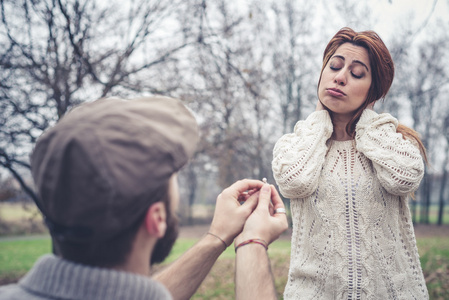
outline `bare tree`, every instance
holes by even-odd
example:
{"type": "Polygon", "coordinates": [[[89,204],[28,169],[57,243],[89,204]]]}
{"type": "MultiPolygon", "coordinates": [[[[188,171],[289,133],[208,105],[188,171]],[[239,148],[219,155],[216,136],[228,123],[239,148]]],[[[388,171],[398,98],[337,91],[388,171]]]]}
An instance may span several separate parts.
{"type": "Polygon", "coordinates": [[[316,17],[316,3],[308,1],[298,1],[285,0],[280,2],[273,2],[271,9],[275,16],[273,38],[272,46],[273,46],[272,60],[273,68],[272,74],[274,83],[273,86],[281,108],[281,114],[278,119],[282,122],[282,133],[290,131],[296,122],[302,118],[305,105],[313,106],[316,101],[316,88],[320,66],[319,61],[320,55],[314,51],[323,38],[317,40],[313,33],[314,18],[316,17]]]}
{"type": "Polygon", "coordinates": [[[438,211],[438,215],[437,224],[442,226],[443,222],[443,214],[445,207],[445,200],[446,186],[448,183],[449,151],[449,113],[444,120],[443,125],[443,132],[446,142],[446,146],[444,150],[444,158],[442,166],[442,176],[440,185],[439,200],[438,206],[439,210],[438,211]]]}
{"type": "MultiPolygon", "coordinates": [[[[198,199],[204,178],[216,180],[222,188],[243,177],[272,178],[270,167],[273,144],[281,134],[291,130],[296,122],[314,109],[316,101],[316,87],[320,69],[322,51],[330,37],[342,26],[370,28],[374,22],[365,4],[354,1],[328,4],[324,13],[319,2],[286,0],[278,1],[138,0],[106,3],[92,0],[0,0],[0,40],[3,46],[0,51],[0,166],[8,170],[30,194],[34,195],[24,176],[29,168],[28,155],[35,140],[47,127],[53,125],[74,105],[106,96],[132,96],[136,94],[164,94],[179,97],[194,111],[199,121],[202,137],[195,159],[182,173],[189,190],[187,196],[189,207],[198,199]]],[[[430,153],[435,152],[435,140],[442,139],[441,130],[433,120],[444,118],[439,112],[442,88],[447,85],[447,75],[440,60],[448,59],[443,49],[447,49],[447,24],[429,27],[431,12],[422,25],[404,27],[392,40],[392,51],[397,69],[397,76],[388,100],[380,107],[396,115],[409,106],[415,128],[421,133],[430,153]],[[432,32],[424,42],[422,33],[432,32]]],[[[421,198],[429,198],[422,189],[421,198]]]]}
{"type": "MultiPolygon", "coordinates": [[[[407,101],[410,106],[410,114],[413,121],[412,127],[421,133],[421,138],[426,148],[432,163],[436,158],[435,154],[439,152],[436,141],[442,138],[442,131],[439,119],[443,118],[440,107],[444,107],[444,100],[441,91],[443,91],[449,82],[449,78],[443,62],[449,60],[444,49],[448,46],[447,39],[447,26],[442,23],[429,25],[425,32],[419,27],[419,32],[425,33],[425,39],[412,30],[406,31],[404,35],[395,37],[397,41],[393,41],[393,53],[397,69],[395,82],[392,88],[393,102],[397,108],[407,108],[407,101]]],[[[420,222],[429,223],[429,211],[431,200],[432,182],[430,178],[434,172],[434,168],[426,167],[424,178],[420,188],[419,199],[421,203],[421,211],[420,222]]],[[[411,210],[416,221],[416,208],[414,203],[411,210]]]]}
{"type": "Polygon", "coordinates": [[[18,196],[21,192],[13,178],[11,177],[4,178],[4,176],[0,176],[0,202],[2,202],[18,196]]]}
{"type": "Polygon", "coordinates": [[[29,168],[27,155],[36,139],[47,127],[53,124],[66,113],[69,108],[82,102],[113,95],[127,96],[137,93],[151,93],[168,94],[176,92],[177,82],[173,76],[168,80],[167,73],[176,75],[176,72],[162,72],[174,68],[177,62],[175,55],[194,42],[189,40],[185,29],[175,21],[176,12],[184,6],[183,1],[133,1],[123,4],[112,2],[102,6],[100,2],[84,0],[42,0],[38,1],[24,0],[2,0],[0,36],[3,46],[0,50],[0,94],[1,106],[0,119],[2,123],[0,130],[0,165],[10,171],[28,192],[33,196],[32,190],[24,181],[19,167],[29,168]]]}
{"type": "Polygon", "coordinates": [[[248,100],[245,96],[247,87],[244,72],[244,66],[241,66],[242,56],[250,45],[244,41],[243,24],[246,16],[240,12],[238,7],[225,1],[216,1],[218,2],[204,4],[198,14],[199,25],[198,37],[199,43],[190,56],[190,60],[196,69],[194,74],[191,78],[191,97],[196,98],[195,110],[200,115],[199,119],[202,131],[203,143],[200,148],[218,165],[219,179],[219,186],[224,187],[243,177],[247,177],[252,164],[250,160],[247,145],[248,141],[252,141],[252,129],[247,123],[248,113],[244,108],[248,100]]]}

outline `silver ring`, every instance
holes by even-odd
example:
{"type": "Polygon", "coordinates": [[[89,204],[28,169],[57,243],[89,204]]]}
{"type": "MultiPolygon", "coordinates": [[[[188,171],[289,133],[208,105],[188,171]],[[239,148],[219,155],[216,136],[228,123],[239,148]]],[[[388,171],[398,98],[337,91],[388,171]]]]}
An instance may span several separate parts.
{"type": "Polygon", "coordinates": [[[286,214],[286,212],[285,208],[279,208],[275,209],[275,214],[278,213],[282,213],[286,214]]]}

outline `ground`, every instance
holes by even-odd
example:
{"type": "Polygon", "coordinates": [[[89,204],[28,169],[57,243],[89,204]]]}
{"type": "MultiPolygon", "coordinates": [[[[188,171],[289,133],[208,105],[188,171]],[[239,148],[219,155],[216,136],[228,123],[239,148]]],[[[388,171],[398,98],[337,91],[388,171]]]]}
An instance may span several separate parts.
{"type": "MultiPolygon", "coordinates": [[[[415,230],[415,234],[417,238],[430,237],[449,237],[449,225],[440,226],[434,225],[418,224],[414,226],[415,230]]],[[[196,225],[194,226],[184,226],[180,228],[180,237],[185,238],[199,238],[206,234],[209,228],[209,225],[196,225]]],[[[290,239],[291,233],[290,229],[280,237],[282,239],[290,239]]]]}

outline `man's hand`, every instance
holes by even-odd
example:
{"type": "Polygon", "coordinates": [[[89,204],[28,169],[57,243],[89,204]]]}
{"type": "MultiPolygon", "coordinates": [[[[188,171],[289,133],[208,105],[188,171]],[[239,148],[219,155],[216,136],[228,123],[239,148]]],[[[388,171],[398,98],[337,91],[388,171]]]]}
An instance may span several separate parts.
{"type": "Polygon", "coordinates": [[[231,245],[234,239],[242,230],[246,220],[256,207],[259,194],[259,189],[263,186],[263,182],[258,180],[251,180],[245,179],[236,182],[222,192],[217,198],[213,220],[209,232],[219,237],[225,242],[227,246],[231,245]],[[243,205],[239,203],[243,201],[243,205]]]}
{"type": "MultiPolygon", "coordinates": [[[[248,243],[236,249],[236,268],[235,288],[236,300],[257,299],[277,299],[273,276],[270,267],[270,263],[266,249],[257,243],[248,243]]],[[[258,204],[254,212],[250,215],[245,224],[243,231],[235,240],[236,246],[246,241],[260,239],[265,241],[267,245],[279,237],[280,234],[287,229],[288,225],[285,213],[280,212],[276,213],[276,209],[285,209],[284,205],[274,186],[264,184],[259,193],[259,199],[258,204]]]]}
{"type": "MultiPolygon", "coordinates": [[[[183,255],[178,259],[153,277],[163,283],[171,293],[174,299],[190,299],[209,272],[218,257],[222,254],[224,249],[220,242],[217,238],[210,235],[205,235],[202,239],[183,255]]],[[[263,187],[263,182],[258,180],[240,180],[226,189],[218,196],[213,220],[209,232],[218,237],[228,245],[231,245],[233,240],[242,230],[246,220],[256,207],[259,196],[259,190],[263,187]]],[[[246,299],[251,299],[241,292],[240,293],[246,299]]],[[[264,248],[263,255],[267,256],[264,248]]],[[[263,275],[267,273],[260,273],[263,275]]]]}
{"type": "Polygon", "coordinates": [[[259,199],[257,207],[247,220],[244,226],[243,232],[235,239],[235,246],[250,239],[262,239],[269,244],[278,238],[288,227],[287,217],[285,213],[275,213],[276,209],[286,209],[279,195],[274,186],[266,184],[265,183],[258,193],[259,199]]]}

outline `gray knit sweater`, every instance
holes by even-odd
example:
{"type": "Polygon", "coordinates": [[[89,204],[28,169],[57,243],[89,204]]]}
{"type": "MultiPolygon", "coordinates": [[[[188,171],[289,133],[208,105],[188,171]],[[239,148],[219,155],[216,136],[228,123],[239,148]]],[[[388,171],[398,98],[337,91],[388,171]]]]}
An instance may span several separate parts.
{"type": "Polygon", "coordinates": [[[93,300],[106,299],[110,300],[119,299],[173,299],[168,291],[162,284],[147,277],[130,273],[81,265],[65,260],[59,258],[53,255],[45,255],[40,258],[29,272],[16,284],[0,287],[0,300],[7,299],[15,299],[19,300],[28,299],[32,300],[53,299],[93,300]]]}

